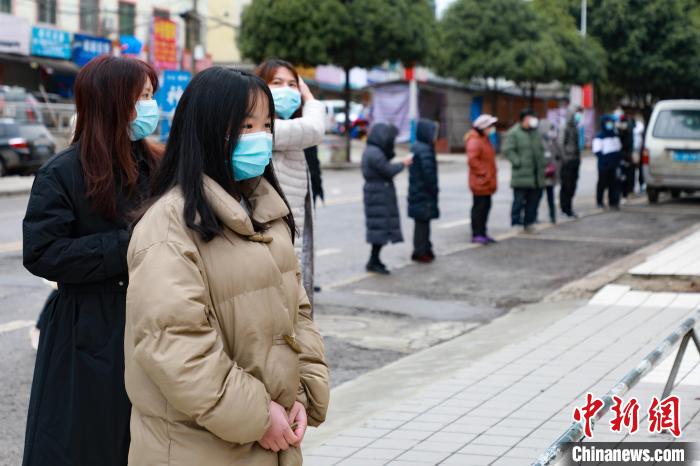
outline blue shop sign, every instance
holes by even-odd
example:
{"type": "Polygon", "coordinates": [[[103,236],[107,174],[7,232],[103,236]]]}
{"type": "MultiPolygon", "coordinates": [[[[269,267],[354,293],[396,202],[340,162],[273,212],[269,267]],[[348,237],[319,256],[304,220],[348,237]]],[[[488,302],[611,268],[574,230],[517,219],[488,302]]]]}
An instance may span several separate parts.
{"type": "Polygon", "coordinates": [[[161,112],[161,126],[160,131],[161,137],[161,141],[166,141],[169,135],[170,127],[173,115],[179,101],[191,78],[191,73],[186,71],[179,71],[167,70],[163,72],[162,83],[155,97],[161,112]]]}
{"type": "Polygon", "coordinates": [[[86,64],[92,59],[98,56],[112,53],[112,44],[111,40],[105,38],[79,34],[74,35],[72,50],[72,60],[80,66],[84,66],[86,64]]]}
{"type": "Polygon", "coordinates": [[[70,33],[66,31],[51,28],[39,27],[36,26],[32,28],[31,54],[35,56],[64,59],[71,59],[71,40],[70,33]]]}

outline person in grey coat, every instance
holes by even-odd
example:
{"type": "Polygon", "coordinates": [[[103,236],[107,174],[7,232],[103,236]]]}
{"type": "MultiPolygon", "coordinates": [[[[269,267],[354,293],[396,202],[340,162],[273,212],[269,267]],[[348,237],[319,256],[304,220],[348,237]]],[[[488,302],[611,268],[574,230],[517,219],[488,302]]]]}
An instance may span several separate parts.
{"type": "Polygon", "coordinates": [[[400,218],[395,187],[392,179],[405,168],[411,164],[412,158],[408,158],[401,163],[392,163],[391,159],[395,156],[394,149],[394,142],[399,130],[393,125],[381,123],[377,123],[372,127],[367,140],[367,145],[362,158],[362,171],[365,182],[363,191],[366,228],[366,240],[372,247],[371,257],[366,266],[367,271],[383,274],[389,274],[388,268],[378,259],[381,249],[385,244],[402,242],[403,238],[400,225],[400,218]]]}

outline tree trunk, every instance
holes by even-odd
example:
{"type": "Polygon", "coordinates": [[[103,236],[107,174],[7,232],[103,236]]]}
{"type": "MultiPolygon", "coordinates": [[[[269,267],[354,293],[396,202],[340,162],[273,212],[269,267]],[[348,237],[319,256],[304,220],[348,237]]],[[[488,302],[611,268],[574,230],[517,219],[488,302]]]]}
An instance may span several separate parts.
{"type": "Polygon", "coordinates": [[[350,68],[345,68],[345,86],[344,90],[345,108],[345,125],[346,151],[346,160],[348,163],[351,162],[351,142],[350,119],[350,101],[351,97],[350,78],[350,68]]]}
{"type": "Polygon", "coordinates": [[[530,108],[534,110],[535,104],[535,93],[537,85],[535,84],[530,84],[529,89],[529,104],[530,108]]]}

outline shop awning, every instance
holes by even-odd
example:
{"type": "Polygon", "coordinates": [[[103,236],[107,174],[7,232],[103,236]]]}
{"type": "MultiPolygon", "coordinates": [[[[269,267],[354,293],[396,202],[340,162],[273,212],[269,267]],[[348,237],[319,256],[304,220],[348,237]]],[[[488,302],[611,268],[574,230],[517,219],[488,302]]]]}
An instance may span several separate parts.
{"type": "Polygon", "coordinates": [[[6,62],[23,63],[31,66],[33,62],[38,66],[42,67],[48,74],[54,74],[52,73],[75,75],[79,72],[80,68],[78,65],[71,61],[41,57],[17,55],[4,53],[0,53],[0,62],[6,62]]]}

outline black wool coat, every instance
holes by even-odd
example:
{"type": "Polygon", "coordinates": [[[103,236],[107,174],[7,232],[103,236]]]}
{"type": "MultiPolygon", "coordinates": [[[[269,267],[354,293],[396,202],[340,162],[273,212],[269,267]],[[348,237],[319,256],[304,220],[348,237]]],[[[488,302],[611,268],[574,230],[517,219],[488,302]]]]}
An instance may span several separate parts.
{"type": "Polygon", "coordinates": [[[126,255],[129,239],[126,213],[137,205],[146,194],[149,165],[138,155],[140,177],[137,192],[128,196],[116,194],[120,219],[111,220],[95,212],[86,198],[85,184],[78,151],[76,144],[51,159],[38,172],[33,185],[23,225],[23,255],[25,267],[33,274],[58,283],[58,292],[51,296],[45,306],[31,392],[25,440],[23,466],[126,466],[130,439],[129,426],[131,406],[124,387],[124,349],[125,301],[128,282],[126,255]]]}

